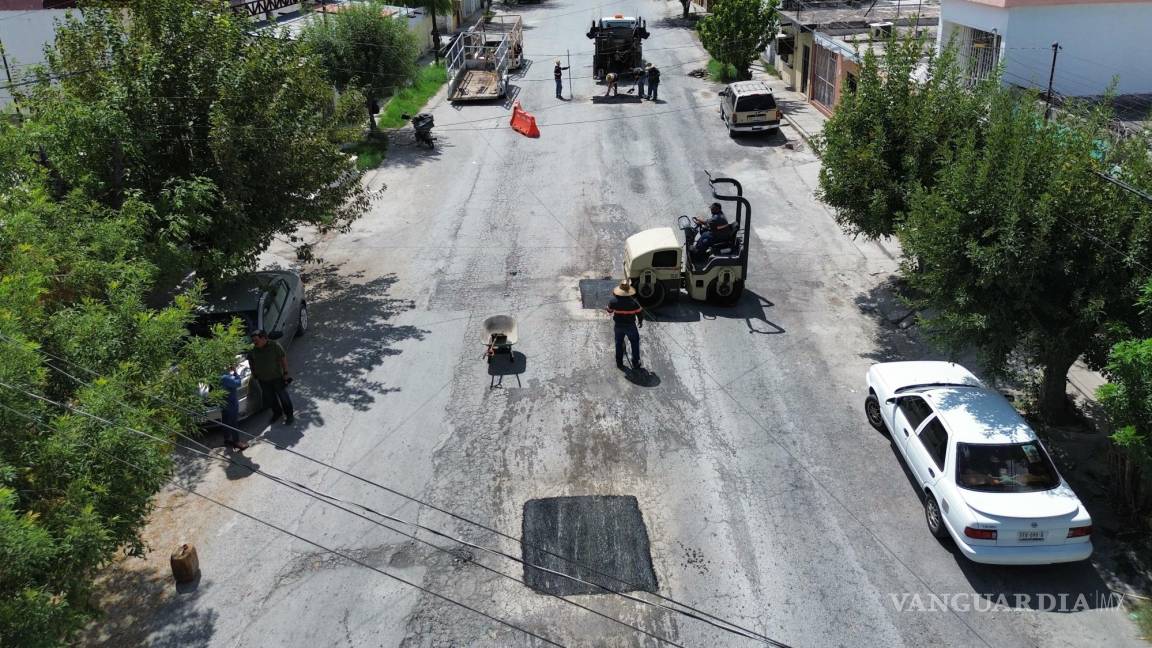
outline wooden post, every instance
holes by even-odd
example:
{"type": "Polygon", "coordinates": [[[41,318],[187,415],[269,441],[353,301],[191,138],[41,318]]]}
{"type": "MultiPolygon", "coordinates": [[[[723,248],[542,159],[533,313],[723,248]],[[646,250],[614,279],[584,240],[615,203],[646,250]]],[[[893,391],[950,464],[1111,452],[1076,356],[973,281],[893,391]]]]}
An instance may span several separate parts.
{"type": "Polygon", "coordinates": [[[570,54],[570,50],[566,50],[567,60],[568,64],[569,88],[570,99],[574,99],[574,89],[572,84],[571,61],[570,54]]]}

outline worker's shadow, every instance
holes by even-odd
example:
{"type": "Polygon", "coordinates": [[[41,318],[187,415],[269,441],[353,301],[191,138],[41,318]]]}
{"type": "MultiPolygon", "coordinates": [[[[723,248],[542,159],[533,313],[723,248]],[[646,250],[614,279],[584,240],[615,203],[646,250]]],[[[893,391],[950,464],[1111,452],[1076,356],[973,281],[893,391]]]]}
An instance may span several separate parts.
{"type": "Polygon", "coordinates": [[[260,465],[250,458],[240,452],[233,451],[229,451],[226,456],[229,462],[225,469],[225,475],[228,480],[236,480],[246,478],[260,469],[260,465]]]}
{"type": "Polygon", "coordinates": [[[767,318],[766,309],[775,306],[772,302],[752,291],[745,289],[737,303],[732,306],[723,306],[702,302],[697,302],[684,295],[677,295],[674,299],[670,299],[657,309],[651,311],[649,317],[655,321],[676,323],[687,322],[696,322],[708,319],[744,319],[749,333],[769,335],[786,333],[784,329],[767,318]]]}
{"type": "Polygon", "coordinates": [[[631,383],[641,387],[646,387],[650,388],[659,386],[661,381],[658,375],[643,367],[633,369],[629,369],[625,371],[625,378],[631,383]]]}
{"type": "Polygon", "coordinates": [[[513,351],[511,357],[505,354],[497,354],[491,358],[487,365],[490,378],[490,389],[500,388],[504,387],[503,382],[505,376],[514,376],[517,383],[516,387],[521,389],[522,385],[519,375],[526,371],[526,355],[517,351],[513,351]]]}

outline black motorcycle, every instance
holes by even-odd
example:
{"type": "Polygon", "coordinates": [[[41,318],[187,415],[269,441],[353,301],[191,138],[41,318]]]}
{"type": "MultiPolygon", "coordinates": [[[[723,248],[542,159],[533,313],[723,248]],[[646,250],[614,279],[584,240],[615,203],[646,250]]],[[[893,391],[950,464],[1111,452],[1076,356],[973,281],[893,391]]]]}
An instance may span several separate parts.
{"type": "Polygon", "coordinates": [[[416,142],[425,145],[430,150],[434,148],[435,139],[431,132],[434,125],[434,118],[432,114],[428,113],[420,113],[410,118],[407,114],[401,116],[410,120],[414,130],[416,142]]]}

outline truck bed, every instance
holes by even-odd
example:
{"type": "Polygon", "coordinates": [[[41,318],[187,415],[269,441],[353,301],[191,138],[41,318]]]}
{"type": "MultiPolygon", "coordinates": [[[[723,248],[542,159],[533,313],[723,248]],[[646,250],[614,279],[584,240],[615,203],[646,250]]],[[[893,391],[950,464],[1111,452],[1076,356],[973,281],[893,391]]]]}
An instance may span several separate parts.
{"type": "Polygon", "coordinates": [[[475,101],[495,99],[500,97],[500,74],[494,71],[466,70],[450,100],[455,102],[464,101],[475,101]]]}

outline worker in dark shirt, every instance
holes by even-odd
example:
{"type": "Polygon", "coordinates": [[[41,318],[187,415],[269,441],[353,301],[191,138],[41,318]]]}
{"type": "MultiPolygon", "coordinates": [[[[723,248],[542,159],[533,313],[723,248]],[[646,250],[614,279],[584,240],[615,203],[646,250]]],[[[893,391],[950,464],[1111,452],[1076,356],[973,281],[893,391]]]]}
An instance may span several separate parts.
{"type": "Polygon", "coordinates": [[[623,361],[624,355],[624,342],[626,337],[631,345],[632,370],[640,370],[640,340],[638,328],[642,326],[641,307],[635,298],[636,291],[630,284],[629,279],[623,279],[619,285],[612,290],[613,295],[606,310],[612,314],[614,323],[615,351],[617,368],[626,369],[623,361]]]}
{"type": "Polygon", "coordinates": [[[570,69],[566,66],[562,67],[559,59],[555,59],[554,74],[556,94],[556,98],[562,99],[562,79],[563,75],[561,71],[570,69]]]}
{"type": "Polygon", "coordinates": [[[272,423],[276,423],[283,415],[285,424],[292,424],[294,420],[294,407],[287,389],[292,380],[289,374],[285,350],[279,343],[270,339],[266,331],[258,330],[252,334],[253,347],[248,354],[250,368],[253,376],[260,384],[264,406],[272,410],[272,423]]]}

